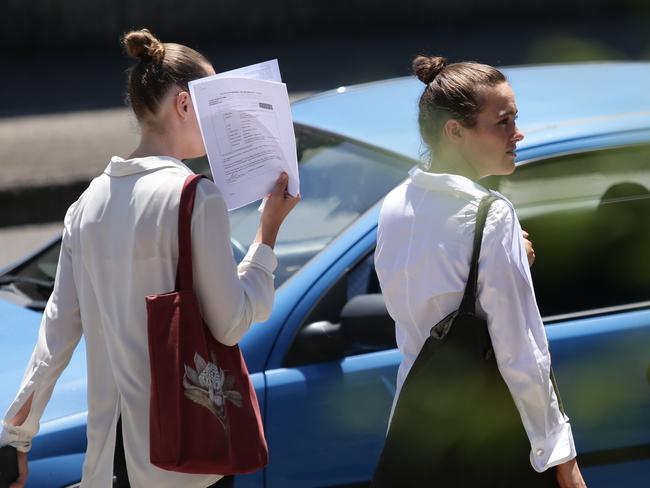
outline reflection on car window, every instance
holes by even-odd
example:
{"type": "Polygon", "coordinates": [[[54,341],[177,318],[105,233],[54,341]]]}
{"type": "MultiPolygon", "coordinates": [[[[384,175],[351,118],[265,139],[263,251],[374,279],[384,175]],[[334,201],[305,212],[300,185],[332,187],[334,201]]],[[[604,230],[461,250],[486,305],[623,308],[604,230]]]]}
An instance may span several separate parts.
{"type": "Polygon", "coordinates": [[[560,157],[523,166],[512,175],[499,181],[499,190],[514,202],[523,226],[531,235],[537,258],[532,270],[540,311],[546,316],[587,310],[650,300],[650,261],[647,257],[650,239],[650,145],[597,151],[560,157]]]}
{"type": "MultiPolygon", "coordinates": [[[[276,273],[276,287],[280,285],[330,242],[355,220],[381,199],[385,194],[408,176],[407,172],[413,165],[412,161],[399,158],[311,128],[295,126],[297,144],[302,201],[289,216],[282,226],[275,249],[279,263],[276,273]]],[[[246,246],[252,242],[259,222],[258,202],[230,212],[232,239],[246,246]]]]}
{"type": "Polygon", "coordinates": [[[613,185],[626,182],[634,182],[650,189],[650,149],[647,145],[629,148],[606,150],[577,154],[539,162],[518,169],[514,174],[500,182],[499,191],[508,197],[517,207],[521,217],[533,215],[537,212],[545,212],[554,207],[563,208],[597,206],[605,192],[613,185]]]}

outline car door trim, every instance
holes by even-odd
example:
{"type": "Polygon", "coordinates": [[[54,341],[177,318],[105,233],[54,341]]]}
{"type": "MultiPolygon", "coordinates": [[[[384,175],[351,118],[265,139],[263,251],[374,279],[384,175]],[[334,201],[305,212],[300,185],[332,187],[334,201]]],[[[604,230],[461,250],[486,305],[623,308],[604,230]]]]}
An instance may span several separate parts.
{"type": "Polygon", "coordinates": [[[640,310],[650,308],[650,301],[642,301],[644,302],[639,302],[600,308],[574,312],[544,317],[542,319],[545,325],[550,325],[571,320],[597,316],[607,315],[615,313],[640,310]]]}

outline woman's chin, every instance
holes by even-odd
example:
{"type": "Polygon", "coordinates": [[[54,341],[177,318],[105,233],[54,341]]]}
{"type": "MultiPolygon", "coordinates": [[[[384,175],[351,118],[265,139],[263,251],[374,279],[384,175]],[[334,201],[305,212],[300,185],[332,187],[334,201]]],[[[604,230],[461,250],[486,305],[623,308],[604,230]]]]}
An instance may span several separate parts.
{"type": "Polygon", "coordinates": [[[502,167],[502,171],[499,173],[502,175],[508,175],[513,173],[516,167],[515,163],[515,159],[516,155],[512,155],[511,157],[509,156],[504,163],[502,167]]]}

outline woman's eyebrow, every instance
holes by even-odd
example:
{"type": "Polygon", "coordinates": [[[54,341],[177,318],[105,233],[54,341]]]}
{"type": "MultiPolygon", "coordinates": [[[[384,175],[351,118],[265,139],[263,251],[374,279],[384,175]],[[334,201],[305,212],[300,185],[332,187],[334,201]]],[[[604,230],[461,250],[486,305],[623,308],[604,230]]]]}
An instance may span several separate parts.
{"type": "Polygon", "coordinates": [[[500,110],[497,115],[499,117],[505,116],[508,115],[517,115],[518,111],[517,109],[508,109],[506,110],[500,110]]]}

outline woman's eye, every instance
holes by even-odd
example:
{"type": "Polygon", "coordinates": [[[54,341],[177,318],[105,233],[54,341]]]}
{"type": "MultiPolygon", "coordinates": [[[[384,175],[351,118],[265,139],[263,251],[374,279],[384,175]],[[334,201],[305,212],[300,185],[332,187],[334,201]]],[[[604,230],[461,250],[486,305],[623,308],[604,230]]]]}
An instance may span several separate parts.
{"type": "Polygon", "coordinates": [[[511,120],[513,123],[518,119],[518,115],[516,115],[511,118],[512,117],[506,117],[502,119],[499,120],[498,124],[503,125],[507,125],[511,120]]]}

